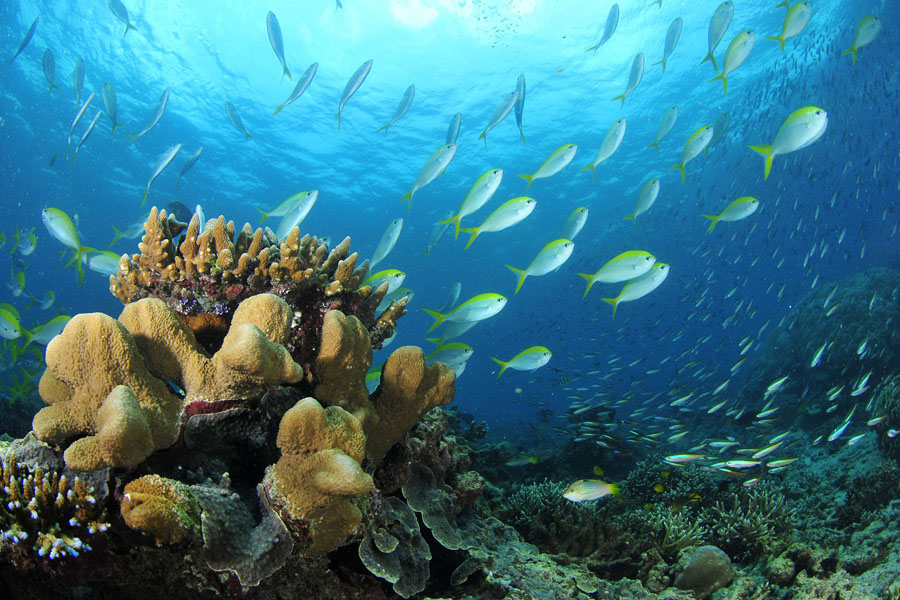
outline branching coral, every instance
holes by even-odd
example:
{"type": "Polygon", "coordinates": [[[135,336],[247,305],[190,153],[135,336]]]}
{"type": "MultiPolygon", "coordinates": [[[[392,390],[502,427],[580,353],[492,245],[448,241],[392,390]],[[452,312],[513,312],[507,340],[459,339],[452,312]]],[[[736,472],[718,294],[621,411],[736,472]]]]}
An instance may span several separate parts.
{"type": "Polygon", "coordinates": [[[776,555],[781,553],[787,546],[794,534],[793,517],[793,509],[788,506],[782,494],[763,482],[748,490],[742,489],[738,494],[734,495],[730,504],[718,500],[702,517],[708,528],[710,541],[722,549],[730,556],[744,560],[751,560],[764,555],[776,555]]]}
{"type": "Polygon", "coordinates": [[[680,551],[687,547],[702,544],[708,533],[706,526],[699,521],[680,511],[676,512],[664,506],[657,506],[637,517],[643,525],[644,531],[661,556],[668,560],[674,559],[680,551]]]}

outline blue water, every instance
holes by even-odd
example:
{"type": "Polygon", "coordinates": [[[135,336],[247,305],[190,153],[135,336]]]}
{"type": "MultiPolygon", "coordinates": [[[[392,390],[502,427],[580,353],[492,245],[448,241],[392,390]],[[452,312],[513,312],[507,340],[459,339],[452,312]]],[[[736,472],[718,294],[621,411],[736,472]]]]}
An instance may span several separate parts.
{"type": "MultiPolygon", "coordinates": [[[[125,2],[136,31],[127,32],[102,0],[78,3],[10,1],[0,7],[0,51],[4,62],[13,55],[34,17],[40,17],[32,43],[0,75],[0,211],[7,247],[0,257],[0,275],[10,272],[13,228],[36,230],[37,250],[25,260],[26,294],[54,291],[58,301],[51,311],[25,310],[28,297],[2,297],[20,310],[26,328],[42,323],[54,314],[99,311],[118,316],[121,304],[109,294],[107,278],[89,271],[83,288],[59,258],[65,248],[42,227],[41,208],[54,205],[75,218],[83,245],[105,248],[119,229],[143,219],[150,206],[174,201],[175,179],[185,159],[201,144],[204,153],[182,181],[178,201],[236,222],[258,224],[258,212],[301,190],[318,189],[320,198],[300,230],[338,241],[350,234],[354,251],[371,256],[384,229],[398,216],[406,220],[398,245],[379,268],[400,268],[415,294],[392,347],[376,355],[376,363],[401,344],[423,345],[432,319],[418,309],[441,307],[453,282],[462,282],[462,299],[490,291],[509,296],[507,308],[459,338],[476,349],[457,385],[456,406],[488,422],[494,435],[511,434],[545,408],[564,414],[574,394],[663,405],[672,389],[708,393],[730,377],[744,337],[760,343],[809,290],[874,266],[898,266],[898,62],[897,3],[816,1],[810,24],[780,52],[776,42],[761,39],[780,32],[785,11],[770,0],[737,1],[733,21],[716,54],[720,67],[728,42],[742,29],[756,29],[757,44],[744,64],[729,76],[727,97],[710,64],[699,64],[707,49],[707,23],[719,1],[622,1],[618,31],[596,54],[584,51],[601,37],[610,2],[362,0],[287,2],[125,2]],[[493,200],[463,224],[474,227],[501,202],[527,192],[517,173],[531,173],[564,142],[580,147],[572,165],[527,190],[538,202],[534,214],[510,230],[481,236],[468,251],[448,233],[428,256],[423,253],[436,220],[459,205],[474,180],[491,167],[506,173],[493,200]],[[648,250],[672,267],[668,280],[648,297],[620,306],[615,320],[601,297],[616,296],[621,284],[596,284],[585,300],[580,272],[594,272],[611,257],[628,249],[648,250]],[[808,148],[776,158],[769,181],[763,181],[763,161],[747,144],[770,144],[789,113],[808,105],[823,107],[830,117],[825,136],[808,148]],[[92,90],[98,94],[76,131],[76,140],[102,104],[100,86],[108,81],[117,91],[120,127],[112,137],[104,114],[73,165],[64,160],[66,137],[77,109],[71,74],[80,57],[86,62],[84,99],[92,90]],[[523,269],[546,243],[558,238],[568,215],[580,205],[591,211],[572,258],[555,273],[528,279],[518,294],[506,263],[523,269]],[[410,213],[400,201],[429,155],[444,143],[448,123],[457,111],[462,114],[458,153],[443,176],[415,194],[410,213]],[[673,169],[689,134],[727,110],[732,121],[724,139],[688,166],[685,185],[673,169]],[[487,149],[477,136],[521,72],[527,80],[523,146],[512,114],[487,135],[487,149]],[[545,345],[555,353],[549,364],[534,373],[507,371],[498,382],[492,356],[507,359],[531,345],[545,345]],[[722,223],[710,234],[700,213],[716,213],[743,194],[759,197],[761,208],[743,222],[722,223]],[[853,64],[839,53],[851,45],[857,22],[867,14],[878,14],[886,28],[853,64]],[[623,145],[592,177],[578,169],[592,160],[611,124],[624,116],[628,123],[623,145]],[[266,11],[278,15],[293,81],[286,79],[266,36],[266,11]],[[368,58],[374,61],[370,75],[344,109],[340,133],[335,112],[346,80],[368,58]],[[662,179],[656,204],[633,225],[621,218],[631,213],[640,190],[654,176],[662,179]],[[179,142],[182,153],[152,185],[146,207],[138,204],[158,155],[179,142]],[[314,60],[319,69],[306,94],[275,117],[271,114],[314,60]],[[640,51],[646,56],[645,77],[623,106],[610,100],[624,90],[633,57],[640,51]],[[668,24],[681,15],[685,28],[664,74],[658,65],[668,24]],[[160,124],[133,144],[123,137],[144,127],[166,86],[172,93],[160,124]],[[665,110],[673,104],[681,112],[658,154],[648,147],[665,110]],[[393,116],[398,100],[411,82],[417,91],[410,112],[383,134],[375,131],[393,116]],[[57,91],[48,94],[40,58],[47,47],[55,53],[57,91]],[[246,141],[225,117],[224,102],[232,102],[253,139],[246,141]],[[682,366],[698,360],[703,371],[682,366]]],[[[136,253],[138,240],[120,240],[111,248],[118,253],[136,253]]],[[[733,377],[729,389],[738,390],[746,370],[733,377]]],[[[12,370],[0,374],[10,386],[12,370]]]]}

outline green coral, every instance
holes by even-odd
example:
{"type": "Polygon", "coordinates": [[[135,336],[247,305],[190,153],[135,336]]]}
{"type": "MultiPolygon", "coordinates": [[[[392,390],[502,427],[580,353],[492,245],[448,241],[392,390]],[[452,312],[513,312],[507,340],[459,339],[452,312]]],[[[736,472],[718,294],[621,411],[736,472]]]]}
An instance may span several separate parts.
{"type": "Polygon", "coordinates": [[[663,558],[670,561],[677,557],[682,550],[688,547],[702,544],[709,534],[705,524],[688,513],[681,511],[674,511],[667,507],[661,505],[639,511],[632,519],[637,529],[641,531],[663,558]]]}
{"type": "Polygon", "coordinates": [[[710,543],[714,544],[725,551],[731,557],[742,560],[754,560],[764,555],[778,555],[786,549],[795,533],[794,520],[794,509],[788,505],[783,495],[764,481],[749,489],[743,489],[732,497],[731,503],[718,501],[703,514],[703,520],[709,530],[710,543]]]}

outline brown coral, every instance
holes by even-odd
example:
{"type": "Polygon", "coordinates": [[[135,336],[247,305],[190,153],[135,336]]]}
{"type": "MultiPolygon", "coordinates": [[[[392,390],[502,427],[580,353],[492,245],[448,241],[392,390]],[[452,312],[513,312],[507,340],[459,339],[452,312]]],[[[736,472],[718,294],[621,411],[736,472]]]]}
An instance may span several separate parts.
{"type": "Polygon", "coordinates": [[[188,486],[179,482],[156,475],[146,475],[125,485],[121,509],[122,516],[128,526],[153,536],[159,546],[165,543],[176,543],[187,538],[198,537],[200,530],[200,509],[188,486]]]}
{"type": "Polygon", "coordinates": [[[368,334],[359,319],[353,316],[345,316],[342,312],[335,310],[327,313],[324,318],[319,352],[314,363],[313,369],[318,381],[313,395],[326,406],[340,406],[355,416],[367,430],[378,419],[369,400],[369,395],[365,383],[365,376],[371,365],[373,354],[368,334]]]}
{"type": "Polygon", "coordinates": [[[303,520],[308,524],[310,544],[300,552],[307,556],[319,556],[337,547],[356,531],[361,518],[361,512],[349,500],[367,494],[373,487],[372,478],[361,469],[366,437],[358,420],[342,408],[335,406],[324,408],[313,398],[304,398],[283,414],[276,442],[283,456],[267,470],[264,482],[268,495],[291,521],[303,520]]]}

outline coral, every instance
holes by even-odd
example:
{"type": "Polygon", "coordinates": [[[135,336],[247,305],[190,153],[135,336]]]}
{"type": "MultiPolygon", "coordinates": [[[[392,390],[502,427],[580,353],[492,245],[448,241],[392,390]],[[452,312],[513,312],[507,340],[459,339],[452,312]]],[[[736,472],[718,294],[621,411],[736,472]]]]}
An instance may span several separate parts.
{"type": "Polygon", "coordinates": [[[185,484],[155,475],[146,475],[128,483],[125,487],[121,508],[121,513],[127,525],[132,528],[153,535],[158,546],[164,543],[176,543],[198,537],[200,532],[200,510],[199,505],[185,484]]]}
{"type": "Polygon", "coordinates": [[[359,509],[350,502],[351,498],[363,496],[373,489],[372,478],[361,470],[360,463],[363,459],[366,439],[358,420],[342,408],[333,405],[325,409],[313,398],[305,398],[285,413],[279,427],[277,442],[283,456],[267,470],[264,481],[265,489],[270,499],[287,521],[302,521],[308,524],[309,545],[300,551],[304,556],[317,556],[336,548],[357,530],[361,517],[359,509]]]}
{"type": "Polygon", "coordinates": [[[315,397],[325,405],[340,406],[355,416],[366,429],[377,421],[365,383],[365,376],[371,366],[373,353],[368,334],[359,319],[353,316],[347,316],[339,310],[332,310],[325,315],[322,327],[321,340],[313,368],[317,382],[314,391],[315,397]]]}
{"type": "Polygon", "coordinates": [[[794,534],[793,515],[794,510],[788,506],[782,494],[778,492],[770,485],[764,482],[749,489],[743,489],[734,496],[730,506],[719,500],[703,514],[703,519],[708,529],[711,541],[725,551],[731,556],[741,560],[752,560],[764,555],[777,555],[784,551],[794,534]]]}
{"type": "Polygon", "coordinates": [[[90,542],[92,538],[107,530],[109,524],[104,521],[104,511],[93,496],[94,489],[78,477],[70,479],[58,472],[20,465],[15,454],[10,453],[0,460],[0,528],[2,535],[0,546],[5,554],[19,550],[17,562],[36,557],[51,560],[66,557],[74,558],[92,549],[90,542]],[[26,549],[33,553],[30,558],[26,549]]]}
{"type": "Polygon", "coordinates": [[[675,512],[668,508],[660,506],[639,513],[634,516],[638,525],[650,539],[653,545],[662,557],[669,561],[677,556],[680,551],[688,547],[701,544],[708,534],[707,528],[703,523],[683,512],[675,512]]]}
{"type": "Polygon", "coordinates": [[[359,557],[369,571],[393,584],[394,591],[403,598],[408,598],[424,590],[430,574],[429,565],[432,556],[428,546],[421,534],[415,513],[403,501],[396,497],[386,497],[377,516],[367,526],[365,536],[358,546],[359,557]]]}
{"type": "Polygon", "coordinates": [[[410,476],[402,487],[403,494],[411,508],[421,515],[423,523],[427,526],[438,542],[444,547],[451,550],[465,548],[467,543],[461,537],[454,519],[455,515],[453,499],[447,492],[439,487],[431,470],[422,465],[413,462],[410,466],[410,476]]]}
{"type": "Polygon", "coordinates": [[[879,446],[888,457],[900,461],[900,436],[890,436],[887,432],[900,430],[900,378],[894,377],[882,384],[875,393],[873,404],[873,414],[884,416],[885,420],[878,424],[877,429],[879,435],[878,440],[879,446]]]}
{"type": "Polygon", "coordinates": [[[691,553],[684,571],[675,579],[675,587],[691,590],[699,598],[706,598],[719,589],[728,585],[734,576],[731,566],[731,560],[727,554],[715,546],[708,545],[699,547],[691,553]]]}
{"type": "Polygon", "coordinates": [[[897,490],[900,485],[900,467],[895,460],[887,459],[880,463],[874,470],[855,477],[847,487],[846,495],[843,502],[837,507],[835,515],[841,527],[849,527],[855,524],[862,524],[866,525],[872,522],[875,513],[889,502],[897,497],[897,490]]]}

